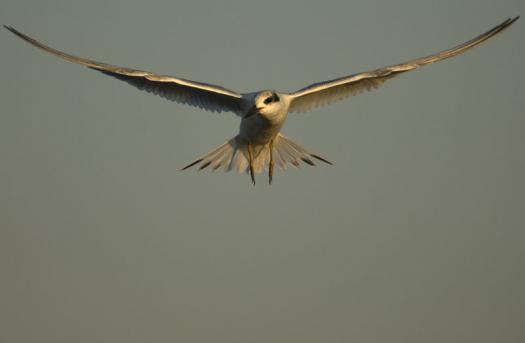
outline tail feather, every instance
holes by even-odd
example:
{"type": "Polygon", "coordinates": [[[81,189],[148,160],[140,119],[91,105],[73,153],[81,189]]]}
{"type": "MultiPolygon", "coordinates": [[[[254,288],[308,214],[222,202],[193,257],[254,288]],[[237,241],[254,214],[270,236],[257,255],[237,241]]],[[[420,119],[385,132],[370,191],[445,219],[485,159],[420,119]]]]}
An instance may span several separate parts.
{"type": "Polygon", "coordinates": [[[279,134],[276,138],[274,143],[274,147],[284,162],[284,168],[287,162],[288,163],[296,167],[300,166],[299,160],[314,167],[315,163],[310,159],[313,158],[328,164],[332,165],[332,163],[316,154],[312,153],[295,142],[288,138],[283,135],[279,134]]]}
{"type": "MultiPolygon", "coordinates": [[[[247,143],[243,140],[236,136],[223,144],[207,153],[183,168],[183,170],[199,164],[199,171],[209,167],[212,172],[222,167],[225,173],[235,169],[238,173],[249,172],[249,161],[247,143]]],[[[328,164],[333,164],[323,158],[310,152],[288,138],[281,134],[278,134],[273,141],[273,158],[275,163],[284,172],[289,164],[299,169],[301,161],[309,165],[314,166],[313,158],[328,164]]],[[[253,169],[256,174],[260,173],[269,168],[270,160],[270,151],[269,144],[253,146],[253,169]]]]}

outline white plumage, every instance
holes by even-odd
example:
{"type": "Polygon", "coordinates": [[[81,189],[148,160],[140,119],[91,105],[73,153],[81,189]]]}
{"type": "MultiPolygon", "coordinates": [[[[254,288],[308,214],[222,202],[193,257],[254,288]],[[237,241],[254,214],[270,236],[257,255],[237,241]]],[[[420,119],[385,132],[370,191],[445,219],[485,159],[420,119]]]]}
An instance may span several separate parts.
{"type": "Polygon", "coordinates": [[[71,55],[49,47],[22,33],[11,27],[4,27],[30,44],[61,58],[93,69],[126,82],[140,89],[178,103],[190,105],[214,112],[232,112],[242,118],[238,135],[217,148],[204,155],[184,168],[199,165],[201,169],[209,168],[213,171],[221,168],[225,171],[236,170],[240,172],[249,172],[255,185],[255,175],[267,169],[271,184],[275,163],[284,171],[289,164],[298,168],[301,162],[311,165],[317,160],[332,164],[325,159],[308,151],[280,133],[289,112],[303,112],[338,101],[359,93],[377,88],[387,80],[400,74],[462,53],[484,42],[506,29],[520,17],[506,20],[490,30],[464,43],[447,50],[404,63],[313,84],[295,92],[287,93],[268,90],[252,93],[238,93],[219,86],[170,76],[159,75],[149,72],[115,66],[71,55]]]}

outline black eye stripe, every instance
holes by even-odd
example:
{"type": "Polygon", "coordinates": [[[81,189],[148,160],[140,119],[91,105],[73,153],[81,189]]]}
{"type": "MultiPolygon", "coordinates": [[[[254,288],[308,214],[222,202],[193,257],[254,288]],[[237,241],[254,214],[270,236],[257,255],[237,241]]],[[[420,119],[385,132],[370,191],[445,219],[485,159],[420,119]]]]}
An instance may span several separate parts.
{"type": "Polygon", "coordinates": [[[279,97],[275,94],[273,94],[273,95],[265,99],[264,102],[266,104],[270,104],[270,103],[279,101],[279,97]]]}

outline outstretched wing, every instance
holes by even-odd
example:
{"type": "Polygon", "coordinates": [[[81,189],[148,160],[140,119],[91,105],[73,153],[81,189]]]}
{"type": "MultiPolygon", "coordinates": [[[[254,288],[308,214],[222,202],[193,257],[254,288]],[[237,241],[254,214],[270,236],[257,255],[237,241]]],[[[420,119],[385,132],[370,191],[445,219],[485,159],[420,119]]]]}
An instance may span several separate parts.
{"type": "Polygon", "coordinates": [[[3,26],[8,30],[27,42],[51,54],[77,64],[83,65],[128,83],[142,90],[155,94],[172,101],[197,107],[214,112],[231,111],[241,116],[242,100],[242,95],[238,93],[219,86],[178,78],[171,76],[158,75],[150,72],[126,68],[112,65],[74,56],[49,47],[24,34],[9,26],[3,26]]]}
{"type": "Polygon", "coordinates": [[[512,19],[508,19],[499,25],[471,40],[450,49],[425,57],[420,58],[407,62],[362,73],[347,76],[323,82],[313,84],[295,92],[290,94],[291,98],[290,112],[304,112],[317,107],[326,105],[346,98],[351,95],[355,95],[361,93],[366,90],[371,90],[378,87],[387,80],[402,73],[416,69],[422,66],[455,56],[468,50],[486,41],[506,29],[520,18],[519,16],[512,19]]]}

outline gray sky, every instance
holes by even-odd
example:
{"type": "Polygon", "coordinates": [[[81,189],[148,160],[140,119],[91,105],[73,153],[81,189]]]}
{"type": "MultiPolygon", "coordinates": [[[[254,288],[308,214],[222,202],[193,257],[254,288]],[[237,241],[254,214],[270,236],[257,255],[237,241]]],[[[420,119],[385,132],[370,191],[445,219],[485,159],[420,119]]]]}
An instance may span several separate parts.
{"type": "MultiPolygon", "coordinates": [[[[0,342],[302,342],[520,342],[525,334],[525,250],[525,182],[524,49],[525,22],[523,18],[501,36],[466,54],[396,78],[378,90],[309,113],[290,115],[283,133],[336,165],[278,172],[271,187],[262,176],[254,189],[246,175],[178,171],[181,167],[236,134],[239,122],[233,114],[217,115],[165,101],[110,78],[44,54],[2,29],[0,146],[0,342]]],[[[512,16],[525,13],[525,3],[520,0],[431,0],[303,2],[301,7],[279,1],[250,2],[144,1],[1,1],[0,23],[11,25],[61,50],[101,61],[218,84],[242,92],[271,88],[289,92],[311,83],[408,60],[463,42],[512,16]]]]}

